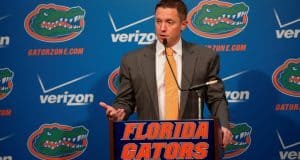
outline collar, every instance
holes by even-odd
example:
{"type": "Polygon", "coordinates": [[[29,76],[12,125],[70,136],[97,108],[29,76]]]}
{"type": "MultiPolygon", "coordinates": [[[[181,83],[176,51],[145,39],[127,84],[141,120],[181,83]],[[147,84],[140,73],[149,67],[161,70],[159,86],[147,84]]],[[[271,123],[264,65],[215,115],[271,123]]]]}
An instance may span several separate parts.
{"type": "MultiPolygon", "coordinates": [[[[178,42],[174,45],[171,47],[173,51],[175,51],[174,53],[179,56],[182,56],[182,39],[180,38],[178,42]]],[[[156,48],[156,56],[158,56],[163,55],[165,48],[163,44],[158,40],[157,39],[156,48]]]]}

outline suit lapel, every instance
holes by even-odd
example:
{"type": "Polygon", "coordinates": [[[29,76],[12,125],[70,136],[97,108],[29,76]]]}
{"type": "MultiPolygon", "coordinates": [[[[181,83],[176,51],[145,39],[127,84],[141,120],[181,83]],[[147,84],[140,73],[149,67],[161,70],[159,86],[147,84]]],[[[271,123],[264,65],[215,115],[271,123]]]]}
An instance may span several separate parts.
{"type": "MultiPolygon", "coordinates": [[[[194,55],[193,56],[193,52],[185,41],[182,41],[182,73],[181,88],[186,89],[188,89],[191,85],[193,77],[193,74],[196,63],[196,59],[194,55]]],[[[188,97],[189,92],[181,92],[180,106],[179,119],[182,119],[183,114],[185,109],[188,97]]]]}
{"type": "Polygon", "coordinates": [[[147,48],[147,50],[142,54],[144,54],[141,58],[141,62],[140,66],[142,67],[144,77],[151,97],[157,117],[158,120],[159,118],[158,100],[156,79],[155,66],[155,43],[151,45],[147,48]]]}

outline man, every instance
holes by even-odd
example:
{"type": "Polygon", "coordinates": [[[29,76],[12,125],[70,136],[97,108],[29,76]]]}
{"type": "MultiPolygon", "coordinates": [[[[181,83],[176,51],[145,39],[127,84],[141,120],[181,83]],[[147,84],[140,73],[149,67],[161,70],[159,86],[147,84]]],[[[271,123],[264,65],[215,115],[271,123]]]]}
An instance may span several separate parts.
{"type": "Polygon", "coordinates": [[[157,39],[155,43],[128,54],[123,57],[120,69],[120,85],[118,94],[113,105],[108,105],[101,101],[99,105],[106,109],[106,114],[109,119],[117,121],[126,120],[136,109],[139,120],[155,120],[194,119],[198,119],[198,105],[197,94],[193,91],[185,92],[181,92],[179,88],[186,89],[198,84],[202,84],[208,81],[214,80],[218,80],[218,83],[207,86],[203,93],[205,99],[213,116],[215,116],[219,118],[223,135],[223,146],[226,147],[232,139],[232,135],[229,129],[229,120],[227,104],[225,96],[223,84],[218,77],[219,67],[219,56],[214,52],[206,48],[189,43],[181,39],[181,32],[186,28],[187,24],[186,18],[187,14],[187,9],[184,3],[180,0],[162,0],[156,5],[155,12],[155,27],[157,39]],[[176,86],[176,78],[180,87],[176,86]],[[168,48],[166,54],[164,47],[168,48]],[[169,63],[166,59],[167,52],[169,63]],[[170,106],[176,107],[170,109],[170,106]],[[169,92],[172,92],[171,97],[169,92]],[[174,85],[176,89],[174,92],[174,85]]]}

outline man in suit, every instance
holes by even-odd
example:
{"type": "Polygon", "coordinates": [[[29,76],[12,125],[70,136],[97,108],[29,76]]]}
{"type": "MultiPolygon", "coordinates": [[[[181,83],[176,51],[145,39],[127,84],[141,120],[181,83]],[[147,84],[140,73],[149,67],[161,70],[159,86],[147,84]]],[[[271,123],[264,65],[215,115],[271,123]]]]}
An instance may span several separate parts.
{"type": "Polygon", "coordinates": [[[186,28],[187,24],[186,18],[187,14],[187,9],[184,3],[180,0],[162,0],[155,6],[155,25],[156,35],[158,40],[152,44],[125,55],[122,60],[120,68],[120,82],[119,91],[112,106],[108,105],[100,101],[100,105],[106,110],[106,114],[109,119],[117,121],[125,120],[136,110],[138,119],[143,120],[198,119],[198,101],[196,91],[183,92],[178,88],[187,89],[195,85],[202,84],[208,81],[214,80],[218,80],[218,83],[206,87],[202,93],[205,100],[213,116],[219,118],[223,135],[223,146],[228,145],[232,139],[232,135],[229,129],[229,114],[222,81],[218,78],[219,66],[219,55],[207,48],[192,44],[185,41],[181,38],[181,32],[186,28]],[[168,93],[170,84],[176,85],[176,78],[180,87],[176,86],[176,91],[172,96],[168,93]],[[171,56],[169,63],[166,59],[165,47],[170,48],[171,56]],[[167,71],[172,73],[168,79],[167,71]],[[176,108],[167,109],[170,105],[176,108]],[[172,78],[170,82],[165,81],[172,78]],[[171,67],[173,63],[175,66],[171,67]]]}

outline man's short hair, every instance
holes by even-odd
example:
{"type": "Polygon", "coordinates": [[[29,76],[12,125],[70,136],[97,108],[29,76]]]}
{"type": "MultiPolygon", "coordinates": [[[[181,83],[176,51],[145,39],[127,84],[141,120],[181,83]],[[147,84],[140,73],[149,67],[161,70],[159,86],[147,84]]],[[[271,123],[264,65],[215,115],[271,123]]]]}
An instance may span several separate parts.
{"type": "Polygon", "coordinates": [[[187,15],[187,8],[183,1],[181,0],[160,0],[156,6],[155,9],[155,13],[156,11],[159,7],[164,8],[174,8],[176,9],[178,13],[180,18],[182,21],[186,19],[187,15]]]}

